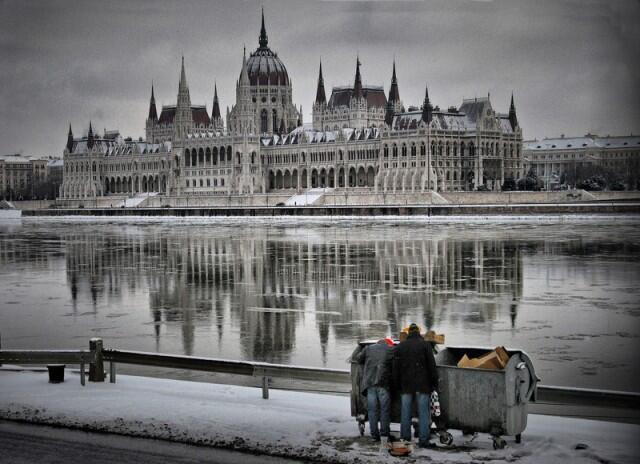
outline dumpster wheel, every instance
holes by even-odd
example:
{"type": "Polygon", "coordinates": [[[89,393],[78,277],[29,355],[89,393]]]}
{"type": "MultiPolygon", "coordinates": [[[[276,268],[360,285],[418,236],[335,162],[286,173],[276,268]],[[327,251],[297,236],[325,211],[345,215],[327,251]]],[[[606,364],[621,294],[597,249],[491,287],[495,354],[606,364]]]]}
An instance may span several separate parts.
{"type": "Polygon", "coordinates": [[[451,433],[445,431],[439,433],[439,437],[440,443],[449,446],[453,443],[453,437],[451,433]]]}
{"type": "Polygon", "coordinates": [[[506,445],[506,441],[501,437],[495,437],[494,435],[493,440],[493,446],[494,450],[503,449],[504,449],[506,445]]]}

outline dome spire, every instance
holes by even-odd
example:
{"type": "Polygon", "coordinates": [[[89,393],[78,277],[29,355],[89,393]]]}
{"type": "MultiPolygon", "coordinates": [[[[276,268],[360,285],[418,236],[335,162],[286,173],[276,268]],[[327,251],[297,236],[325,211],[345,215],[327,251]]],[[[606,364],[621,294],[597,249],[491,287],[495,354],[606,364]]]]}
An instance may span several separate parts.
{"type": "Polygon", "coordinates": [[[264,17],[264,7],[262,7],[262,20],[259,41],[260,48],[266,48],[268,44],[268,37],[266,31],[264,17]]]}

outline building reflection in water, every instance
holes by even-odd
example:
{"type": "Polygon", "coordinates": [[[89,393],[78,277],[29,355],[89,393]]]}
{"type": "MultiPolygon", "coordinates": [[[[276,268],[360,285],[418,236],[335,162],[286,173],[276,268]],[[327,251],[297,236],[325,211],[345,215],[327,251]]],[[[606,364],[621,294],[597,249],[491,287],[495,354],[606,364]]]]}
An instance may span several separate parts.
{"type": "Polygon", "coordinates": [[[180,325],[184,354],[193,354],[197,328],[212,328],[220,348],[228,337],[239,337],[243,358],[280,363],[288,363],[301,337],[318,338],[323,365],[327,363],[327,352],[331,340],[352,344],[357,340],[395,334],[411,320],[429,327],[439,327],[445,322],[450,325],[485,324],[503,317],[515,328],[519,300],[522,293],[522,246],[510,239],[487,239],[451,238],[445,234],[420,237],[420,232],[404,234],[397,240],[391,232],[372,240],[371,234],[315,229],[310,233],[298,234],[277,228],[257,228],[248,233],[234,234],[234,229],[194,229],[183,228],[176,232],[96,233],[65,233],[61,237],[65,245],[67,280],[74,301],[83,290],[91,299],[95,310],[103,299],[110,308],[127,307],[126,294],[148,292],[150,315],[159,352],[163,324],[180,325]]]}

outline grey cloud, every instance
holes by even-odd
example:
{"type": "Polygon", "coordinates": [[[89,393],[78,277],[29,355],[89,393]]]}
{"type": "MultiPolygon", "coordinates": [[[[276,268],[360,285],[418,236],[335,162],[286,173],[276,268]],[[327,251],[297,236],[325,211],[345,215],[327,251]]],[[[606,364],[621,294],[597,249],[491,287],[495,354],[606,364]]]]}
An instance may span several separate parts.
{"type": "MultiPolygon", "coordinates": [[[[361,57],[364,81],[389,87],[392,59],[396,57],[401,96],[406,105],[421,103],[427,82],[434,102],[443,107],[460,104],[462,98],[490,94],[497,110],[506,112],[511,91],[515,91],[518,113],[527,137],[583,133],[590,129],[613,134],[639,131],[638,99],[640,34],[636,24],[640,8],[638,2],[595,0],[498,0],[488,2],[466,0],[415,2],[332,2],[285,0],[264,1],[270,45],[283,58],[293,82],[295,102],[304,106],[305,120],[309,121],[320,55],[328,88],[352,82],[357,52],[361,57]]],[[[223,110],[233,103],[244,43],[251,52],[257,45],[261,1],[174,1],[135,2],[5,1],[0,4],[0,152],[22,151],[38,154],[60,154],[69,120],[78,134],[86,130],[90,118],[98,128],[119,128],[125,135],[142,136],[152,79],[159,104],[175,103],[181,53],[185,55],[192,102],[211,106],[213,84],[216,80],[223,110]]]]}

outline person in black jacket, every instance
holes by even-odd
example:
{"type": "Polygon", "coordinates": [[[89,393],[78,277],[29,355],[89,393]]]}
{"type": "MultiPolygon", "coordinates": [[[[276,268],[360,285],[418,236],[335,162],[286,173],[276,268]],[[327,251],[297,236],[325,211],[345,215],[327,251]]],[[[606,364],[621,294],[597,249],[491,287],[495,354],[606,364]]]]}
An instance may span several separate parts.
{"type": "Polygon", "coordinates": [[[367,397],[367,404],[370,433],[374,440],[380,440],[380,436],[388,438],[390,433],[390,411],[391,401],[389,389],[392,380],[391,375],[393,356],[393,348],[382,338],[377,343],[367,346],[356,355],[356,361],[364,366],[360,387],[361,393],[367,397]],[[380,424],[380,430],[378,426],[378,420],[380,424]]]}
{"type": "Polygon", "coordinates": [[[430,431],[430,394],[438,388],[438,378],[432,346],[420,336],[420,328],[413,322],[409,327],[407,339],[395,347],[392,372],[393,372],[395,384],[401,396],[401,439],[411,441],[411,424],[413,399],[416,398],[419,424],[419,439],[418,446],[427,448],[430,431]]]}

